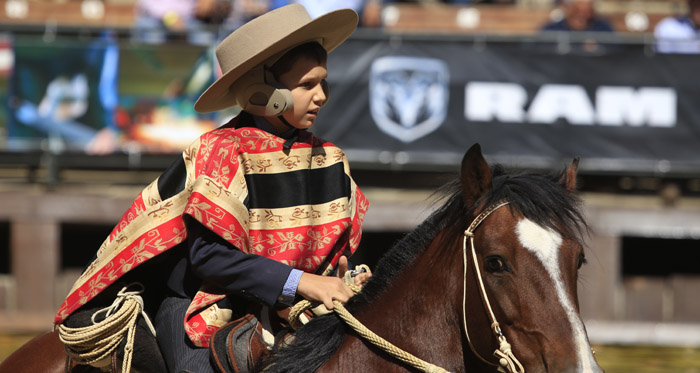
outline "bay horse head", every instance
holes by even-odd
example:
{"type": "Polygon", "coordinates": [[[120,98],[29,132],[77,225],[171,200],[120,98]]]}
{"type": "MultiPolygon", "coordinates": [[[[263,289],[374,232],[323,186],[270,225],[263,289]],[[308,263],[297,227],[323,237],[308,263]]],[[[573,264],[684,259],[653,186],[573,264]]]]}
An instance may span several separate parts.
{"type": "MultiPolygon", "coordinates": [[[[560,173],[549,175],[530,173],[509,176],[500,166],[489,167],[477,143],[465,154],[458,179],[443,188],[445,202],[428,218],[399,242],[380,259],[369,282],[345,307],[370,330],[408,353],[451,372],[493,372],[499,369],[514,372],[602,372],[594,357],[578,310],[577,289],[578,270],[585,261],[582,239],[586,226],[575,191],[577,160],[560,173]]],[[[314,371],[322,372],[351,371],[412,371],[409,367],[360,337],[332,313],[315,319],[297,331],[294,342],[277,350],[265,368],[265,372],[314,371]]]]}
{"type": "Polygon", "coordinates": [[[496,342],[505,341],[527,372],[601,372],[592,352],[579,311],[577,292],[578,271],[586,261],[581,239],[582,230],[585,226],[578,199],[574,196],[578,158],[561,173],[549,179],[536,175],[506,176],[499,168],[491,169],[483,158],[479,146],[475,144],[463,158],[460,179],[465,205],[469,206],[472,222],[466,233],[471,244],[464,247],[468,273],[465,277],[466,285],[464,329],[472,353],[470,357],[474,364],[497,365],[506,358],[492,358],[494,349],[498,353],[496,342]],[[482,341],[489,333],[494,336],[490,343],[477,343],[474,339],[482,341]]]}

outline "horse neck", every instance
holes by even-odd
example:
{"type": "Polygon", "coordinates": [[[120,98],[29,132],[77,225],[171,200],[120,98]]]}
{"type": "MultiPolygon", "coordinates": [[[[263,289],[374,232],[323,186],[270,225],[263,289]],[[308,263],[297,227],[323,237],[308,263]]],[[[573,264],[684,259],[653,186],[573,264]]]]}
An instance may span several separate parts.
{"type": "Polygon", "coordinates": [[[422,359],[446,368],[463,366],[463,354],[461,340],[461,301],[462,281],[461,246],[450,243],[449,247],[440,247],[442,234],[439,234],[422,253],[418,255],[371,305],[357,312],[357,318],[371,330],[403,349],[422,359]]]}

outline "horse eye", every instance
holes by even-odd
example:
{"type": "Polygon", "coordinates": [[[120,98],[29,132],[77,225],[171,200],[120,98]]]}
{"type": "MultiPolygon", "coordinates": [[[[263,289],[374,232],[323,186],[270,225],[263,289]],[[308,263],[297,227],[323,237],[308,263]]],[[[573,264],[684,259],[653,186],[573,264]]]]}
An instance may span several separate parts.
{"type": "Polygon", "coordinates": [[[484,264],[485,270],[491,273],[503,272],[506,271],[506,267],[505,262],[501,257],[497,256],[487,257],[484,264]]]}
{"type": "Polygon", "coordinates": [[[583,265],[587,263],[587,258],[586,260],[584,253],[580,254],[578,260],[577,269],[580,269],[583,265]]]}

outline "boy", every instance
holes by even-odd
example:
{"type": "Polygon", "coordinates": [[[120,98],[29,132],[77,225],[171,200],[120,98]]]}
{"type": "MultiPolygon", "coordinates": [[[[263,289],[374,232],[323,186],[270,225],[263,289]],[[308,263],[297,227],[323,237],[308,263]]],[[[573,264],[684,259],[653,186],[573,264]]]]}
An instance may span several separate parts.
{"type": "Polygon", "coordinates": [[[143,191],[99,250],[96,259],[83,274],[60,309],[55,321],[59,323],[109,285],[143,262],[167,250],[174,257],[162,274],[167,282],[167,292],[155,316],[158,341],[170,371],[210,372],[208,345],[212,333],[237,315],[228,308],[249,309],[249,304],[290,305],[298,295],[333,308],[332,300],[346,301],[353,294],[339,277],[326,276],[336,267],[340,278],[347,268],[347,256],[356,250],[360,238],[362,222],[368,203],[350,176],[348,163],[342,150],[308,132],[328,98],[326,54],[345,40],[355,29],[358,15],[352,10],[338,10],[312,20],[301,5],[290,5],[263,15],[236,30],[216,48],[223,75],[204,92],[195,105],[196,111],[211,112],[239,104],[242,113],[222,127],[204,135],[184,152],[183,156],[143,191]]]}

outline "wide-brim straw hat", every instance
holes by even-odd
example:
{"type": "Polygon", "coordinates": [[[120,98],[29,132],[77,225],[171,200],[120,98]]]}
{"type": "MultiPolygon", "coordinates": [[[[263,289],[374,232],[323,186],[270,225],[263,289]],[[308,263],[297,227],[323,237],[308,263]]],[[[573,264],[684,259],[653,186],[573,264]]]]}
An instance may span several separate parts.
{"type": "Polygon", "coordinates": [[[213,83],[199,98],[193,107],[198,112],[205,113],[220,110],[236,105],[235,96],[230,87],[243,75],[272,57],[292,48],[310,41],[318,41],[329,53],[352,34],[358,24],[358,14],[352,9],[341,9],[325,14],[313,19],[301,4],[293,4],[276,9],[258,17],[241,26],[222,41],[216,48],[216,55],[223,75],[213,83]]]}

